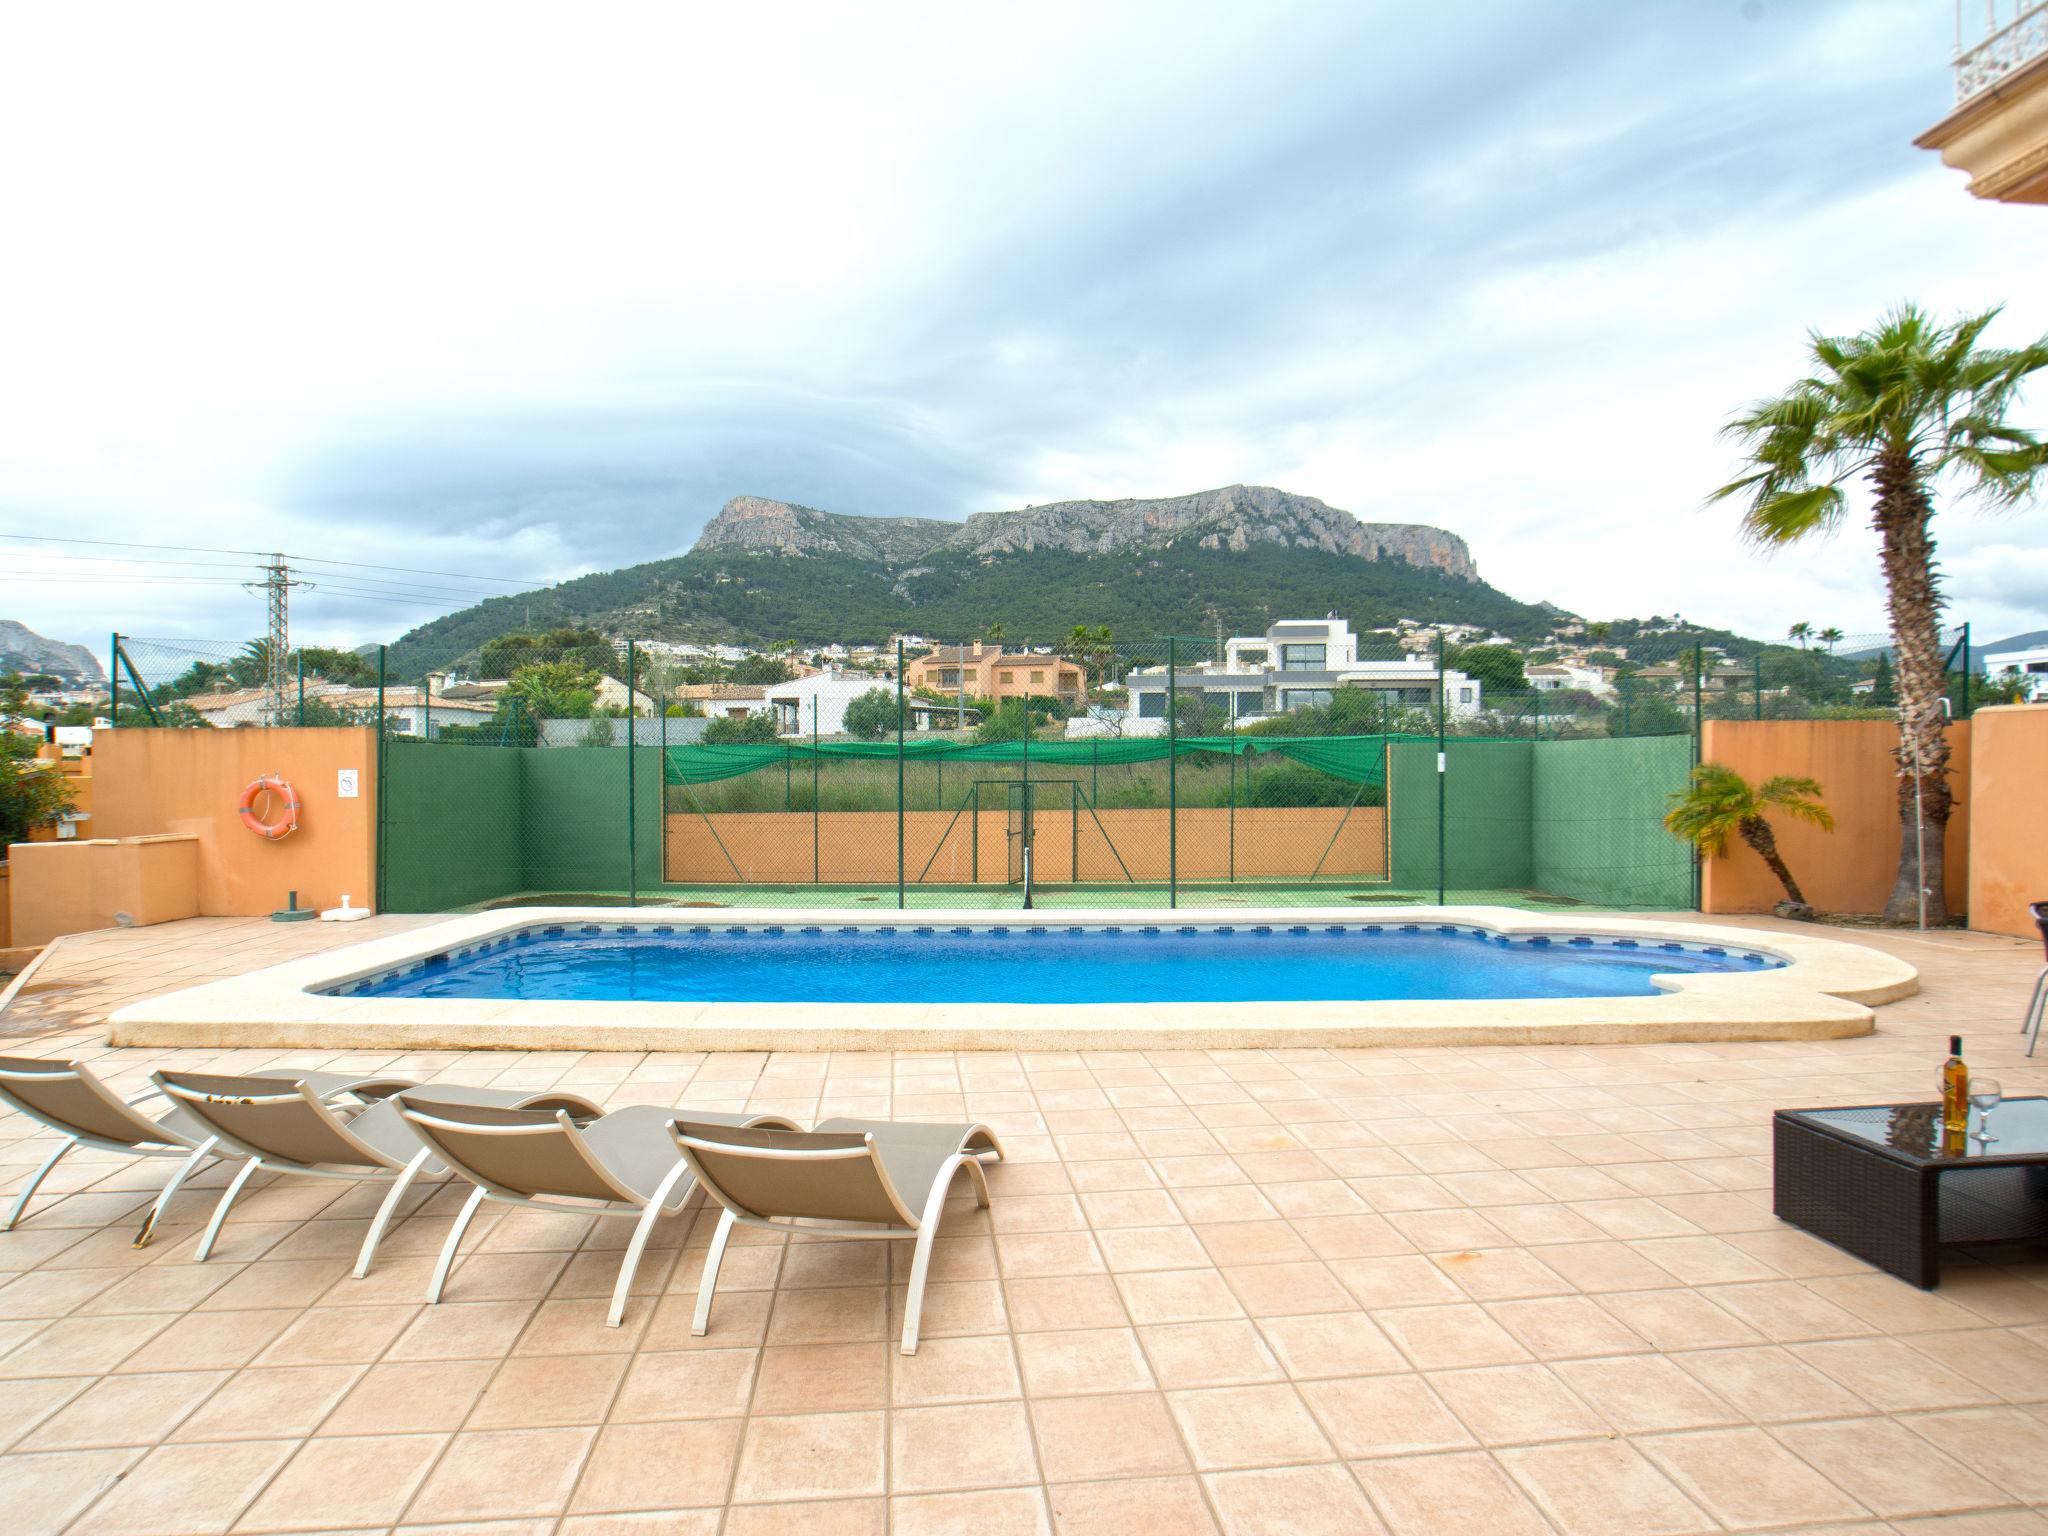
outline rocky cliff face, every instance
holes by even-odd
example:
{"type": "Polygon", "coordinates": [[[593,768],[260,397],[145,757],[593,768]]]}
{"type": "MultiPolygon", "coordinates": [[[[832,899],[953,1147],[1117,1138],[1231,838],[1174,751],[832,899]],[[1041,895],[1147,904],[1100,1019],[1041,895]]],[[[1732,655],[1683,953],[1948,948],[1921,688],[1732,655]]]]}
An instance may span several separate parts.
{"type": "Polygon", "coordinates": [[[1464,540],[1444,530],[1417,524],[1366,523],[1315,498],[1266,487],[1235,486],[1179,497],[1059,503],[971,515],[964,523],[912,518],[870,518],[836,514],[751,496],[734,497],[699,537],[695,552],[727,550],[792,554],[839,554],[891,563],[918,560],[944,550],[985,557],[1047,549],[1095,555],[1158,549],[1190,538],[1205,548],[1242,550],[1263,542],[1378,560],[1396,560],[1473,582],[1479,575],[1464,540]]]}
{"type": "Polygon", "coordinates": [[[86,647],[47,639],[16,621],[0,621],[0,671],[18,671],[26,675],[48,674],[83,683],[106,681],[104,671],[98,658],[86,647]]]}

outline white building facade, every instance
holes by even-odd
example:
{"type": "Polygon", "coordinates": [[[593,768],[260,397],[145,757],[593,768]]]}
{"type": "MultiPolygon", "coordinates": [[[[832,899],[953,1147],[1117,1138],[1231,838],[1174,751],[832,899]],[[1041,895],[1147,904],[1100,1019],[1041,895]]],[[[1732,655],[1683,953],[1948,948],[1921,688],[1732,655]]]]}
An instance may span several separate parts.
{"type": "Polygon", "coordinates": [[[2002,680],[2019,679],[2025,686],[2025,698],[2030,702],[2048,702],[2048,644],[1984,654],[1983,661],[1987,677],[2002,680]]]}

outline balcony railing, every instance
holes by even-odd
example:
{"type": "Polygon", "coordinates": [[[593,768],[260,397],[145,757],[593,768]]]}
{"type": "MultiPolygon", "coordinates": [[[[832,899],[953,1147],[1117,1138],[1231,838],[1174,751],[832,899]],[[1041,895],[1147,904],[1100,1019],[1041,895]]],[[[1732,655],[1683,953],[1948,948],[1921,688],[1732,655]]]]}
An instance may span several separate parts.
{"type": "Polygon", "coordinates": [[[1985,0],[1983,29],[1974,43],[1969,42],[1964,23],[1965,8],[1974,9],[1974,0],[1958,0],[1957,53],[1955,58],[1957,102],[1962,103],[1992,87],[2033,60],[2048,53],[2048,0],[2013,0],[2008,4],[1985,0]],[[2000,13],[2009,13],[2009,19],[2000,22],[2000,13]]]}

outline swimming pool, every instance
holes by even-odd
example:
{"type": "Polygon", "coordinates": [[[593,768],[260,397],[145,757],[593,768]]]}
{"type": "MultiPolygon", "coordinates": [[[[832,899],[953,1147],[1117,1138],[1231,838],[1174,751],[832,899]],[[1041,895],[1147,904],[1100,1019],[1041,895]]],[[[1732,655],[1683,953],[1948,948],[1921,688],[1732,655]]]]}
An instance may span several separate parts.
{"type": "Polygon", "coordinates": [[[322,990],[350,998],[452,998],[571,1002],[992,1003],[1243,1002],[1599,998],[1655,995],[1655,975],[1768,971],[1785,964],[1774,955],[1716,944],[1586,935],[1508,935],[1464,924],[1030,924],[998,925],[592,924],[524,928],[322,990]]]}

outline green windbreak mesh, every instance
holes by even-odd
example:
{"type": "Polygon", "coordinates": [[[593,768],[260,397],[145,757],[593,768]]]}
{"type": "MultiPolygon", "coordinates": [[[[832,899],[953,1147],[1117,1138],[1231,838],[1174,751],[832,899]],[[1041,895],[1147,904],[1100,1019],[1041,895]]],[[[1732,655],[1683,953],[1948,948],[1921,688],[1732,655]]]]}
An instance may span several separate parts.
{"type": "Polygon", "coordinates": [[[1201,753],[1243,756],[1275,754],[1352,783],[1384,784],[1386,745],[1391,741],[1423,741],[1423,737],[1371,735],[1344,737],[1185,737],[1035,742],[1009,741],[978,744],[929,738],[896,741],[682,746],[665,749],[665,780],[671,784],[705,784],[739,776],[784,763],[860,759],[917,762],[1030,763],[1067,766],[1107,766],[1136,764],[1201,753]]]}

